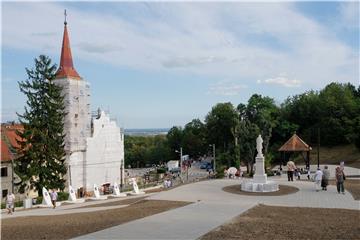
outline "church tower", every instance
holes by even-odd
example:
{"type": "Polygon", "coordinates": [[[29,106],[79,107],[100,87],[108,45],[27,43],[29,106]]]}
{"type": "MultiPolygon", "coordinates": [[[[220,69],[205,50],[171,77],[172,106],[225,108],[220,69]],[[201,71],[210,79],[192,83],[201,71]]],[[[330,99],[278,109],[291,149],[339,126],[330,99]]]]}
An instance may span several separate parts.
{"type": "Polygon", "coordinates": [[[63,39],[61,52],[60,65],[57,71],[54,83],[63,87],[63,91],[66,115],[64,121],[65,141],[66,161],[68,168],[67,178],[68,184],[72,185],[75,189],[82,187],[85,187],[86,173],[84,170],[86,166],[86,139],[91,136],[91,121],[90,98],[90,85],[78,74],[73,65],[73,63],[71,51],[65,11],[65,15],[63,39]]]}

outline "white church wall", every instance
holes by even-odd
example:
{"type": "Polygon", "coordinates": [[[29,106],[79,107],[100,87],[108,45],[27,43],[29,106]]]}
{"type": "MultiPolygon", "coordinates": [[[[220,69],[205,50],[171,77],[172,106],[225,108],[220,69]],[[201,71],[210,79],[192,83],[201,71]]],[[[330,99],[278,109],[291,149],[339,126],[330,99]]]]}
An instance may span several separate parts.
{"type": "Polygon", "coordinates": [[[107,116],[103,110],[98,119],[94,118],[93,121],[93,136],[87,139],[86,164],[86,188],[91,189],[92,185],[96,184],[100,185],[105,183],[109,183],[113,184],[114,181],[120,183],[120,169],[123,162],[124,151],[123,140],[120,130],[115,121],[111,121],[108,115],[107,116]]]}
{"type": "Polygon", "coordinates": [[[66,162],[68,169],[68,173],[66,177],[68,184],[71,184],[76,189],[84,186],[85,175],[84,169],[86,145],[86,139],[91,136],[91,122],[90,99],[90,85],[85,80],[81,80],[69,78],[64,78],[62,79],[55,79],[54,83],[63,87],[64,102],[66,115],[64,121],[65,140],[66,162]]]}

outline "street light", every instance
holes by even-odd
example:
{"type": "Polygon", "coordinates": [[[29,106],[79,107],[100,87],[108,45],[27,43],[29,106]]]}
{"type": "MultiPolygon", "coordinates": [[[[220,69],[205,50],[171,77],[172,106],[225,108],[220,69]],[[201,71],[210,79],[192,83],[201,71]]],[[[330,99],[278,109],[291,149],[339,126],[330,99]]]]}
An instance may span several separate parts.
{"type": "Polygon", "coordinates": [[[182,172],[182,157],[183,159],[182,154],[182,147],[180,147],[180,152],[177,150],[175,150],[176,153],[180,153],[180,175],[182,172]]]}
{"type": "Polygon", "coordinates": [[[216,172],[216,160],[215,155],[216,157],[215,152],[215,144],[211,144],[208,146],[212,146],[213,148],[213,168],[215,174],[216,172]]]}

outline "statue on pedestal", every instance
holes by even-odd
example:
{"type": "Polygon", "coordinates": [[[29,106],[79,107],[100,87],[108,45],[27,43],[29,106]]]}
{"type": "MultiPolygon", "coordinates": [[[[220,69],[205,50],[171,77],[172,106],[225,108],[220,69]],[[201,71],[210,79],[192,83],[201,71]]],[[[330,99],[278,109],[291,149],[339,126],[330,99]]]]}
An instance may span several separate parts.
{"type": "Polygon", "coordinates": [[[262,143],[263,145],[263,140],[261,136],[262,135],[259,135],[256,140],[257,146],[257,152],[259,153],[256,155],[260,157],[263,156],[262,151],[263,147],[262,143]]]}

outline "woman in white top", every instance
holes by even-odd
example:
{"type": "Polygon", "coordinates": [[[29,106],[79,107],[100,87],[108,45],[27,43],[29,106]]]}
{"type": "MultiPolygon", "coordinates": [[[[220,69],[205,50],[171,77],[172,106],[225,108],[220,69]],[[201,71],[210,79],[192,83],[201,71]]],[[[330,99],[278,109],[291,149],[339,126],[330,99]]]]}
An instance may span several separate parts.
{"type": "Polygon", "coordinates": [[[320,192],[321,186],[321,182],[323,174],[323,172],[319,169],[321,168],[318,168],[315,174],[315,184],[317,193],[319,190],[320,192]]]}

